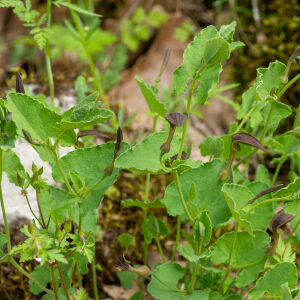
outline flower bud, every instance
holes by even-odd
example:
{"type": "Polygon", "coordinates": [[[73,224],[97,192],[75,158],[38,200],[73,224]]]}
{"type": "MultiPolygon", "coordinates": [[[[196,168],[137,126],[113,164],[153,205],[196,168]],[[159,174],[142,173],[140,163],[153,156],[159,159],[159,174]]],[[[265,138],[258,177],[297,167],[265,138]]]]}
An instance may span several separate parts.
{"type": "Polygon", "coordinates": [[[67,231],[67,233],[71,232],[72,228],[72,224],[71,220],[69,220],[64,224],[64,228],[63,228],[66,233],[67,231]]]}
{"type": "Polygon", "coordinates": [[[293,130],[294,134],[295,137],[300,139],[300,127],[297,127],[293,130]]]}
{"type": "Polygon", "coordinates": [[[61,239],[62,235],[63,235],[61,230],[60,229],[58,225],[56,228],[55,234],[55,238],[59,240],[61,239]]]}

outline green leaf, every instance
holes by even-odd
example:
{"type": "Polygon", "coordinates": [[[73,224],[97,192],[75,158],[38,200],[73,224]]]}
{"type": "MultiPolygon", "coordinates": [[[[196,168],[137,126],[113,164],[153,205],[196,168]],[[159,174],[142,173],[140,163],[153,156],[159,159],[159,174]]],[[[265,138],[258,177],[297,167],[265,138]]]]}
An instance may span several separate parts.
{"type": "Polygon", "coordinates": [[[7,242],[7,236],[3,233],[0,232],[0,255],[2,256],[4,255],[3,248],[4,246],[7,242]]]}
{"type": "MultiPolygon", "coordinates": [[[[182,172],[179,176],[181,187],[185,201],[187,201],[189,196],[190,186],[192,181],[196,182],[196,198],[191,201],[191,202],[201,209],[207,208],[212,224],[213,228],[215,228],[220,224],[227,221],[231,215],[224,197],[221,192],[223,182],[219,181],[218,174],[220,170],[224,168],[224,164],[220,160],[216,159],[207,163],[206,163],[195,169],[192,169],[182,172]]],[[[167,186],[164,197],[161,201],[166,206],[168,214],[172,216],[182,215],[184,212],[178,193],[175,182],[173,182],[167,186]]]]}
{"type": "MultiPolygon", "coordinates": [[[[118,157],[115,163],[115,167],[122,169],[126,169],[143,172],[157,174],[162,174],[171,171],[163,165],[161,161],[161,155],[160,146],[167,140],[168,132],[157,132],[150,135],[143,140],[139,143],[131,148],[126,152],[125,152],[118,157]]],[[[174,135],[173,142],[172,140],[170,152],[163,156],[171,157],[178,153],[179,147],[179,139],[177,135],[174,135]]]]}
{"type": "MultiPolygon", "coordinates": [[[[87,187],[90,187],[97,183],[104,175],[104,169],[112,162],[114,153],[115,143],[109,142],[101,145],[85,148],[75,150],[62,157],[60,160],[61,165],[69,181],[70,179],[70,172],[74,172],[78,174],[86,184],[87,187]]],[[[91,210],[97,208],[103,198],[104,193],[107,189],[117,178],[118,171],[116,168],[111,175],[106,177],[96,189],[91,192],[84,200],[81,205],[81,215],[87,214],[91,210]]],[[[58,182],[64,182],[57,166],[54,166],[52,172],[54,180],[58,182]]],[[[122,142],[122,151],[126,151],[128,148],[128,144],[122,142]]]]}
{"type": "Polygon", "coordinates": [[[15,142],[17,137],[16,130],[16,126],[14,122],[12,121],[7,121],[9,122],[5,122],[5,123],[2,134],[2,138],[0,142],[0,147],[3,151],[4,150],[16,147],[15,146],[15,142]]]}
{"type": "Polygon", "coordinates": [[[242,209],[244,207],[247,205],[249,200],[254,197],[253,193],[245,186],[237,184],[231,183],[233,184],[223,184],[222,191],[227,202],[229,208],[234,218],[240,225],[240,226],[245,228],[249,234],[252,234],[252,228],[249,222],[241,217],[242,209]]]}
{"type": "Polygon", "coordinates": [[[259,262],[258,263],[251,266],[245,268],[240,272],[239,273],[236,279],[235,284],[236,287],[241,288],[246,286],[250,283],[256,280],[260,272],[262,272],[264,269],[265,263],[267,258],[265,257],[259,262]]]}
{"type": "MultiPolygon", "coordinates": [[[[267,233],[262,231],[254,231],[254,236],[252,236],[246,232],[242,231],[237,233],[237,236],[234,249],[232,255],[232,265],[238,265],[240,266],[254,263],[259,262],[265,257],[266,253],[266,249],[269,245],[271,239],[267,233]]],[[[216,242],[213,249],[211,254],[211,258],[212,262],[217,264],[228,263],[231,248],[234,234],[234,232],[229,232],[221,236],[216,242]]]]}
{"type": "Polygon", "coordinates": [[[148,84],[140,77],[136,74],[135,78],[146,101],[151,112],[156,113],[161,116],[164,117],[164,113],[168,112],[164,105],[160,100],[158,97],[158,91],[155,87],[148,84]]]}
{"type": "Polygon", "coordinates": [[[200,213],[200,215],[195,222],[194,227],[193,233],[194,237],[194,241],[199,241],[202,239],[203,239],[203,243],[204,245],[208,245],[211,239],[212,233],[212,228],[211,221],[208,215],[207,211],[204,211],[200,213]],[[204,231],[202,235],[201,230],[202,225],[204,227],[204,231]]]}
{"type": "Polygon", "coordinates": [[[108,119],[112,117],[113,113],[110,110],[98,108],[99,104],[97,101],[98,93],[94,93],[81,100],[81,102],[66,112],[65,111],[62,121],[57,123],[58,128],[62,129],[69,130],[95,125],[108,119]]]}
{"type": "Polygon", "coordinates": [[[117,274],[121,283],[122,287],[123,287],[127,289],[131,289],[132,288],[132,284],[137,278],[138,276],[139,275],[133,272],[128,271],[124,271],[120,272],[120,270],[117,274]]]}
{"type": "Polygon", "coordinates": [[[162,23],[168,19],[168,15],[164,12],[160,10],[156,9],[152,9],[154,10],[151,10],[148,16],[148,22],[151,26],[156,28],[160,27],[162,23]]]}
{"type": "Polygon", "coordinates": [[[77,103],[79,103],[86,98],[86,94],[88,91],[88,87],[86,81],[84,77],[80,75],[80,76],[77,77],[75,83],[75,89],[77,96],[77,103]]]}
{"type": "Polygon", "coordinates": [[[178,247],[178,251],[181,256],[182,256],[190,262],[196,262],[198,261],[200,257],[196,255],[192,245],[190,244],[180,244],[178,247]]]}
{"type": "Polygon", "coordinates": [[[205,49],[203,57],[203,61],[204,65],[208,65],[208,66],[221,63],[223,61],[229,58],[230,54],[229,45],[223,38],[214,38],[212,39],[211,39],[206,42],[205,49]]]}
{"type": "Polygon", "coordinates": [[[236,21],[234,21],[229,24],[223,25],[221,26],[219,32],[221,37],[222,37],[229,42],[232,42],[236,26],[236,21]]]}
{"type": "MultiPolygon", "coordinates": [[[[8,109],[12,114],[12,118],[18,128],[21,132],[23,128],[30,134],[33,140],[41,141],[46,142],[51,137],[57,137],[61,135],[61,131],[56,130],[55,126],[58,121],[59,123],[62,117],[60,115],[45,107],[42,103],[35,99],[24,94],[16,93],[8,93],[6,105],[8,109]]],[[[66,131],[64,135],[61,139],[61,144],[68,145],[73,145],[76,140],[76,135],[74,131],[66,131]]]]}
{"type": "Polygon", "coordinates": [[[209,136],[211,137],[206,137],[201,143],[199,147],[201,152],[201,155],[204,156],[209,156],[218,157],[223,153],[224,149],[224,144],[223,140],[219,137],[215,136],[209,136]]]}
{"type": "Polygon", "coordinates": [[[267,187],[270,187],[271,183],[269,172],[267,168],[263,165],[261,164],[259,164],[256,170],[255,179],[255,181],[261,182],[267,185],[267,187]]]}
{"type": "Polygon", "coordinates": [[[186,91],[187,87],[188,80],[194,78],[197,72],[200,68],[205,49],[206,42],[210,39],[214,38],[219,37],[219,33],[214,26],[209,26],[199,32],[195,36],[193,42],[190,43],[185,50],[183,56],[183,61],[182,65],[177,68],[173,74],[173,87],[174,85],[176,95],[181,95],[186,91]]]}
{"type": "Polygon", "coordinates": [[[259,68],[257,69],[256,92],[260,99],[264,101],[268,99],[272,99],[276,100],[276,96],[270,94],[273,89],[273,93],[274,92],[280,88],[283,84],[281,79],[286,67],[285,64],[282,63],[278,61],[277,61],[270,63],[268,68],[259,68]]]}
{"type": "MultiPolygon", "coordinates": [[[[40,265],[36,267],[35,268],[33,272],[30,275],[37,280],[43,285],[46,287],[48,282],[52,281],[51,280],[50,269],[48,265],[44,264],[45,265],[40,265]]],[[[32,294],[37,295],[40,293],[44,291],[39,287],[31,280],[29,280],[29,289],[32,294]]]]}
{"type": "Polygon", "coordinates": [[[18,184],[18,179],[17,175],[18,173],[20,177],[24,179],[28,176],[19,158],[16,154],[16,153],[9,149],[5,151],[4,150],[3,161],[3,171],[7,174],[8,178],[11,183],[18,184]]]}
{"type": "MultiPolygon", "coordinates": [[[[268,132],[269,132],[273,133],[277,128],[279,124],[282,119],[286,118],[292,114],[292,109],[286,104],[280,102],[276,102],[274,105],[273,111],[272,113],[272,117],[270,120],[268,127],[268,132]]],[[[268,103],[268,104],[262,111],[263,116],[264,114],[264,125],[266,125],[267,117],[271,108],[272,103],[268,103]]]]}
{"type": "Polygon", "coordinates": [[[294,194],[299,192],[300,188],[300,177],[294,180],[294,181],[284,188],[280,189],[280,190],[275,192],[272,194],[273,198],[277,198],[284,197],[293,196],[294,194]]]}
{"type": "Polygon", "coordinates": [[[222,70],[222,68],[221,64],[216,64],[211,66],[204,68],[200,74],[199,79],[200,83],[194,94],[195,102],[200,105],[203,105],[207,99],[209,95],[209,91],[215,87],[218,83],[219,81],[219,77],[222,70]]]}
{"type": "Polygon", "coordinates": [[[259,299],[263,296],[265,292],[271,293],[274,296],[281,296],[282,292],[281,286],[287,282],[290,289],[294,289],[296,285],[297,281],[297,271],[296,267],[293,263],[286,262],[280,263],[276,265],[270,270],[265,273],[264,276],[259,279],[256,283],[255,287],[252,288],[249,293],[249,299],[259,299]]]}
{"type": "Polygon", "coordinates": [[[78,6],[68,2],[63,1],[59,1],[58,5],[62,5],[79,13],[85,15],[95,17],[101,17],[101,15],[99,14],[94,13],[88,10],[82,8],[78,6]]]}
{"type": "Polygon", "coordinates": [[[146,203],[139,200],[129,199],[126,200],[122,200],[121,205],[127,208],[132,207],[139,207],[144,209],[157,208],[164,208],[165,206],[161,203],[160,199],[155,199],[154,201],[146,203]]]}
{"type": "Polygon", "coordinates": [[[179,292],[176,284],[178,280],[182,278],[184,274],[184,271],[182,267],[175,263],[169,262],[160,265],[156,267],[151,277],[151,281],[148,287],[148,291],[151,295],[159,300],[209,300],[209,290],[203,291],[198,290],[189,295],[179,292]]]}
{"type": "Polygon", "coordinates": [[[133,246],[135,243],[135,237],[130,234],[126,233],[122,233],[124,234],[119,235],[118,239],[120,243],[121,247],[125,247],[127,248],[129,246],[133,246]]]}
{"type": "MultiPolygon", "coordinates": [[[[249,215],[247,216],[246,220],[250,223],[253,230],[267,230],[267,229],[270,224],[274,214],[272,202],[260,206],[253,212],[249,215]]],[[[247,186],[251,192],[255,195],[256,195],[260,192],[268,187],[267,185],[260,182],[252,182],[248,184],[247,185],[247,186]]],[[[271,194],[266,194],[255,201],[254,206],[258,203],[271,198],[271,194]]],[[[250,206],[247,207],[250,208],[250,206]]]]}
{"type": "Polygon", "coordinates": [[[169,235],[169,230],[165,223],[161,220],[156,218],[154,214],[153,213],[143,222],[142,227],[142,232],[145,238],[146,243],[149,244],[151,243],[153,238],[158,238],[161,236],[165,236],[169,235]]]}
{"type": "Polygon", "coordinates": [[[250,87],[249,89],[242,94],[242,103],[238,112],[236,116],[237,119],[240,120],[244,118],[249,112],[254,104],[255,100],[254,95],[255,97],[255,89],[254,87],[250,87]]]}

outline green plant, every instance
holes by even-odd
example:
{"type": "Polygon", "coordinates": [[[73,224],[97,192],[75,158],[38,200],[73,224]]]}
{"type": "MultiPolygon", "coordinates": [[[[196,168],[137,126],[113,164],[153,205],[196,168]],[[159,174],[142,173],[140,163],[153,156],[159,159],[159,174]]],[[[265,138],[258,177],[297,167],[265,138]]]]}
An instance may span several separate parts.
{"type": "MultiPolygon", "coordinates": [[[[255,84],[242,95],[243,101],[235,106],[239,123],[235,122],[230,125],[230,132],[220,137],[208,137],[200,145],[201,154],[210,156],[210,161],[206,163],[190,159],[186,141],[189,120],[196,104],[203,105],[211,95],[217,95],[221,90],[216,88],[222,68],[222,62],[230,57],[230,53],[244,45],[233,39],[236,24],[234,22],[217,30],[214,26],[209,26],[196,35],[185,51],[182,64],[174,71],[172,91],[187,104],[185,113],[168,112],[165,103],[159,97],[158,86],[169,56],[167,51],[154,86],[149,85],[141,77],[136,76],[137,83],[148,105],[153,121],[153,129],[151,134],[132,147],[122,141],[122,130],[118,128],[115,143],[109,142],[96,146],[86,147],[78,141],[81,134],[74,131],[87,129],[113,117],[111,110],[99,108],[98,91],[88,94],[88,88],[83,77],[77,78],[75,86],[79,103],[63,114],[58,113],[58,108],[43,102],[40,97],[26,95],[20,76],[17,73],[16,92],[8,92],[6,100],[0,99],[1,142],[0,147],[0,183],[4,171],[12,183],[20,187],[33,214],[33,222],[21,230],[27,238],[23,244],[12,247],[1,187],[0,192],[1,205],[5,227],[5,234],[0,234],[1,262],[10,262],[20,272],[29,278],[30,291],[34,294],[46,293],[43,299],[87,299],[87,295],[82,286],[82,275],[88,272],[88,263],[92,264],[94,284],[94,298],[98,299],[96,279],[95,240],[98,207],[107,188],[116,181],[120,168],[147,174],[143,200],[129,199],[121,201],[124,208],[137,207],[143,209],[143,221],[141,229],[144,238],[143,265],[132,265],[125,255],[118,263],[120,282],[126,288],[131,288],[134,280],[142,290],[133,295],[131,299],[141,299],[146,277],[152,278],[146,289],[155,298],[163,300],[174,299],[242,299],[246,294],[249,299],[271,298],[292,299],[298,295],[294,245],[299,242],[300,188],[299,170],[296,163],[291,163],[290,180],[287,185],[276,185],[283,162],[289,160],[295,162],[299,154],[300,144],[299,140],[300,110],[297,110],[293,128],[283,133],[277,133],[278,124],[292,113],[291,108],[280,101],[287,90],[300,78],[299,74],[287,81],[289,69],[279,61],[270,63],[269,68],[258,68],[255,84]],[[55,181],[64,185],[61,189],[49,184],[43,177],[43,170],[32,163],[32,176],[25,170],[13,149],[18,136],[25,139],[52,168],[52,175],[55,181]],[[170,174],[174,180],[167,185],[164,195],[161,199],[150,197],[151,179],[158,174],[170,174]],[[158,218],[157,209],[165,208],[168,215],[177,218],[176,237],[170,248],[163,247],[163,240],[170,237],[170,229],[165,218],[158,218]],[[249,173],[250,160],[256,152],[260,162],[272,158],[277,165],[271,180],[268,169],[261,163],[252,177],[249,173]],[[154,240],[162,260],[151,269],[147,266],[149,246],[154,240]],[[20,262],[36,259],[40,263],[30,275],[16,260],[16,255],[20,255],[20,262]],[[39,215],[33,212],[27,192],[29,186],[35,189],[39,215]],[[82,146],[60,158],[58,148],[76,145],[82,146]],[[291,221],[293,232],[287,239],[283,238],[282,227],[291,221]],[[170,132],[156,130],[158,119],[165,120],[170,132]],[[176,133],[178,127],[182,127],[181,139],[176,133]],[[272,240],[267,230],[272,223],[272,240]],[[237,167],[242,163],[246,164],[243,172],[237,167]],[[184,260],[185,264],[179,265],[174,259],[184,260]],[[7,252],[2,248],[7,243],[7,252]],[[47,288],[49,282],[52,289],[47,288]]],[[[124,233],[118,239],[126,251],[135,244],[134,236],[124,233]]]]}
{"type": "MultiPolygon", "coordinates": [[[[185,151],[185,140],[189,118],[195,103],[203,105],[209,96],[220,92],[216,88],[221,70],[221,62],[229,58],[231,52],[242,46],[242,43],[233,41],[235,22],[221,27],[218,32],[212,25],[195,35],[194,41],[189,44],[183,55],[183,64],[174,71],[172,91],[180,97],[187,90],[189,81],[191,81],[186,99],[186,109],[187,119],[184,124],[181,139],[175,133],[176,128],[158,94],[157,88],[146,84],[140,77],[136,78],[150,110],[156,117],[165,118],[170,122],[170,132],[154,132],[132,148],[120,155],[115,164],[118,168],[147,173],[144,202],[132,199],[125,200],[121,203],[126,207],[141,207],[144,212],[144,221],[142,230],[145,240],[144,265],[147,264],[147,245],[154,239],[161,254],[161,262],[142,276],[151,276],[148,292],[157,299],[241,299],[245,293],[251,299],[259,299],[264,295],[268,298],[292,299],[298,295],[295,256],[290,242],[280,239],[280,228],[299,214],[299,176],[295,164],[291,165],[293,173],[292,181],[285,187],[275,184],[282,164],[289,157],[292,161],[300,147],[298,137],[299,108],[296,116],[293,130],[280,134],[276,134],[279,123],[293,112],[291,108],[280,101],[287,89],[300,78],[299,74],[286,83],[283,78],[288,70],[284,64],[278,61],[271,63],[268,68],[258,68],[256,83],[243,94],[243,100],[241,104],[231,102],[237,111],[237,118],[240,122],[231,124],[229,133],[220,137],[209,137],[201,143],[200,148],[203,155],[211,155],[211,160],[206,163],[189,159],[185,151]],[[148,209],[152,209],[165,207],[168,215],[177,217],[177,231],[173,249],[162,249],[161,240],[169,235],[168,225],[153,213],[147,214],[148,209]],[[174,180],[167,186],[163,198],[150,201],[148,194],[151,174],[163,174],[171,172],[174,180]],[[248,177],[250,159],[257,150],[262,161],[271,156],[274,163],[279,162],[271,180],[265,166],[259,165],[253,180],[248,177]],[[173,262],[178,254],[187,262],[185,267],[173,262]],[[272,221],[273,227],[273,244],[266,230],[272,221]],[[243,173],[236,167],[244,162],[247,169],[243,173]],[[285,210],[277,213],[275,209],[280,203],[285,210]],[[226,230],[229,226],[229,231],[218,237],[218,232],[226,230]],[[180,229],[183,221],[187,230],[180,229]]],[[[138,273],[125,263],[121,269],[138,273]]],[[[173,113],[172,118],[176,117],[177,123],[185,115],[173,113]]]]}

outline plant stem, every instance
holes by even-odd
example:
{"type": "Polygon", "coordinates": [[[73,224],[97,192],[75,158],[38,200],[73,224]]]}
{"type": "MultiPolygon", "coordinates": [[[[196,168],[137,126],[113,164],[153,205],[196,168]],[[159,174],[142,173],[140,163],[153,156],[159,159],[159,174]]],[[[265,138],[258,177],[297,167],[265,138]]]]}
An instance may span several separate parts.
{"type": "MultiPolygon", "coordinates": [[[[51,103],[54,104],[54,84],[52,70],[51,66],[50,51],[49,39],[48,38],[46,43],[45,50],[45,60],[47,73],[49,84],[50,93],[51,103]]],[[[50,29],[51,25],[51,12],[52,0],[47,0],[47,29],[50,29]]]]}
{"type": "Polygon", "coordinates": [[[25,194],[25,197],[30,210],[35,219],[36,219],[41,226],[42,228],[43,226],[41,222],[36,215],[33,210],[29,201],[27,194],[25,194]]]}
{"type": "Polygon", "coordinates": [[[56,261],[56,263],[58,270],[59,271],[62,282],[66,297],[67,297],[67,300],[70,300],[70,295],[69,297],[68,291],[64,277],[62,271],[60,267],[59,262],[56,261]]]}
{"type": "Polygon", "coordinates": [[[11,243],[9,229],[6,213],[3,196],[2,189],[2,184],[3,166],[3,151],[4,150],[0,149],[0,197],[2,213],[5,227],[6,238],[7,240],[7,245],[8,253],[10,253],[11,249],[11,243]]]}
{"type": "MultiPolygon", "coordinates": [[[[77,30],[81,38],[81,42],[85,52],[85,54],[88,60],[90,69],[93,76],[94,84],[94,85],[100,96],[104,104],[107,109],[110,109],[110,107],[107,99],[104,93],[103,89],[101,85],[101,78],[98,77],[100,76],[99,72],[97,73],[94,61],[93,60],[92,56],[88,49],[86,45],[86,39],[84,31],[80,19],[74,10],[70,8],[70,11],[77,30]]],[[[117,127],[117,122],[114,115],[113,115],[112,120],[113,124],[116,129],[117,127]]]]}
{"type": "Polygon", "coordinates": [[[45,230],[46,227],[46,224],[44,220],[43,215],[40,204],[39,197],[39,193],[37,189],[36,192],[36,199],[38,206],[40,217],[42,221],[42,226],[45,230]]]}
{"type": "MultiPolygon", "coordinates": [[[[146,176],[145,190],[144,197],[144,202],[147,203],[149,202],[149,196],[150,182],[151,174],[149,173],[147,173],[146,176]]],[[[144,253],[143,257],[144,265],[147,265],[148,257],[148,246],[146,242],[145,237],[144,238],[144,253]]],[[[143,208],[143,221],[145,221],[147,217],[147,208],[143,208]]]]}
{"type": "MultiPolygon", "coordinates": [[[[97,282],[96,271],[96,251],[95,251],[94,250],[94,255],[92,263],[92,267],[93,283],[94,295],[94,299],[97,300],[99,299],[98,294],[97,282]]],[[[96,250],[96,247],[95,249],[96,250]]]]}
{"type": "Polygon", "coordinates": [[[179,243],[180,237],[181,223],[180,216],[177,216],[176,234],[176,238],[175,245],[172,256],[171,260],[172,262],[174,261],[176,256],[177,250],[179,243]]]}
{"type": "Polygon", "coordinates": [[[293,83],[300,79],[300,73],[298,74],[294,77],[282,88],[278,94],[278,98],[279,100],[282,96],[288,89],[293,83]]]}
{"type": "Polygon", "coordinates": [[[192,98],[194,89],[200,75],[203,69],[201,67],[195,76],[191,84],[190,89],[188,94],[187,109],[186,111],[188,115],[188,117],[184,124],[182,135],[181,142],[178,155],[177,160],[180,160],[183,150],[187,131],[187,127],[190,116],[190,112],[192,104],[192,98]]]}
{"type": "Polygon", "coordinates": [[[286,161],[287,157],[285,156],[283,157],[282,157],[277,165],[275,172],[272,179],[271,186],[273,186],[276,181],[277,178],[282,165],[284,165],[282,164],[286,161]]]}
{"type": "Polygon", "coordinates": [[[30,274],[23,269],[13,258],[14,257],[10,257],[9,260],[9,261],[18,271],[31,280],[40,288],[45,292],[48,294],[53,295],[54,295],[53,291],[48,289],[45,287],[37,280],[30,274]]]}
{"type": "Polygon", "coordinates": [[[237,237],[239,226],[238,222],[237,224],[236,222],[233,238],[231,245],[228,261],[228,267],[226,272],[220,284],[220,289],[221,289],[229,274],[232,268],[232,261],[233,253],[237,237]]]}
{"type": "Polygon", "coordinates": [[[287,198],[278,198],[268,199],[260,202],[253,206],[248,212],[244,214],[243,218],[245,218],[250,214],[257,208],[262,205],[272,202],[276,202],[293,201],[300,200],[300,199],[295,198],[291,198],[289,197],[287,198]]]}
{"type": "MultiPolygon", "coordinates": [[[[196,282],[198,269],[199,267],[199,260],[200,262],[199,258],[196,262],[194,262],[193,270],[191,280],[190,285],[188,289],[188,293],[190,294],[194,291],[194,287],[196,282]]],[[[198,248],[196,252],[199,257],[200,255],[202,250],[203,240],[202,238],[200,242],[200,244],[196,247],[198,248]]]]}
{"type": "Polygon", "coordinates": [[[177,170],[174,170],[173,172],[175,179],[176,185],[180,199],[182,205],[187,216],[192,224],[194,224],[194,220],[185,202],[181,188],[181,187],[177,170]]]}
{"type": "Polygon", "coordinates": [[[54,156],[55,154],[56,162],[57,166],[60,172],[67,187],[70,193],[75,197],[77,197],[78,196],[70,185],[68,180],[64,172],[60,163],[59,158],[55,150],[53,150],[54,156]]]}
{"type": "Polygon", "coordinates": [[[57,287],[55,277],[54,271],[54,267],[53,266],[49,269],[51,269],[51,275],[52,285],[54,293],[55,299],[58,300],[59,300],[57,287]]]}
{"type": "Polygon", "coordinates": [[[158,238],[155,238],[156,244],[157,242],[158,249],[159,251],[163,262],[167,262],[166,261],[161,245],[160,242],[158,238]]]}
{"type": "Polygon", "coordinates": [[[82,281],[80,272],[79,267],[79,263],[77,260],[76,265],[77,273],[78,283],[79,287],[82,287],[82,281]]]}

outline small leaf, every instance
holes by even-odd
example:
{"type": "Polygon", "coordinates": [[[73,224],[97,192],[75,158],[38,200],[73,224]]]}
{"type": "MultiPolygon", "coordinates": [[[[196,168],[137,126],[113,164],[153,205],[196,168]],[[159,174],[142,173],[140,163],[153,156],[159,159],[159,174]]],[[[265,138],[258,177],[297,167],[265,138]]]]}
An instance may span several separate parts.
{"type": "Polygon", "coordinates": [[[139,200],[128,199],[126,200],[122,200],[121,205],[127,208],[132,207],[139,207],[144,209],[157,208],[163,208],[165,207],[161,202],[159,199],[155,199],[154,201],[146,203],[139,200]]]}
{"type": "Polygon", "coordinates": [[[135,237],[130,234],[126,233],[122,233],[124,234],[119,235],[118,239],[120,243],[121,247],[123,247],[127,248],[129,246],[133,246],[135,243],[135,237]]]}
{"type": "Polygon", "coordinates": [[[201,152],[202,157],[203,156],[207,156],[209,155],[214,157],[218,157],[223,153],[224,149],[224,144],[223,140],[219,137],[215,136],[209,136],[211,137],[206,137],[201,143],[199,147],[201,152]]]}
{"type": "Polygon", "coordinates": [[[61,5],[62,5],[79,13],[85,15],[95,17],[101,17],[102,15],[91,12],[88,10],[82,8],[78,6],[68,2],[63,1],[59,1],[58,4],[61,5]]]}
{"type": "Polygon", "coordinates": [[[136,80],[145,99],[151,112],[153,113],[157,113],[159,115],[163,117],[165,112],[167,111],[163,102],[162,103],[158,97],[158,92],[156,88],[146,83],[142,78],[137,75],[136,74],[135,80],[136,80]]]}
{"type": "Polygon", "coordinates": [[[190,262],[196,262],[198,261],[200,257],[196,255],[194,250],[192,246],[193,245],[187,244],[180,244],[178,247],[178,251],[181,256],[182,256],[190,262]]]}

